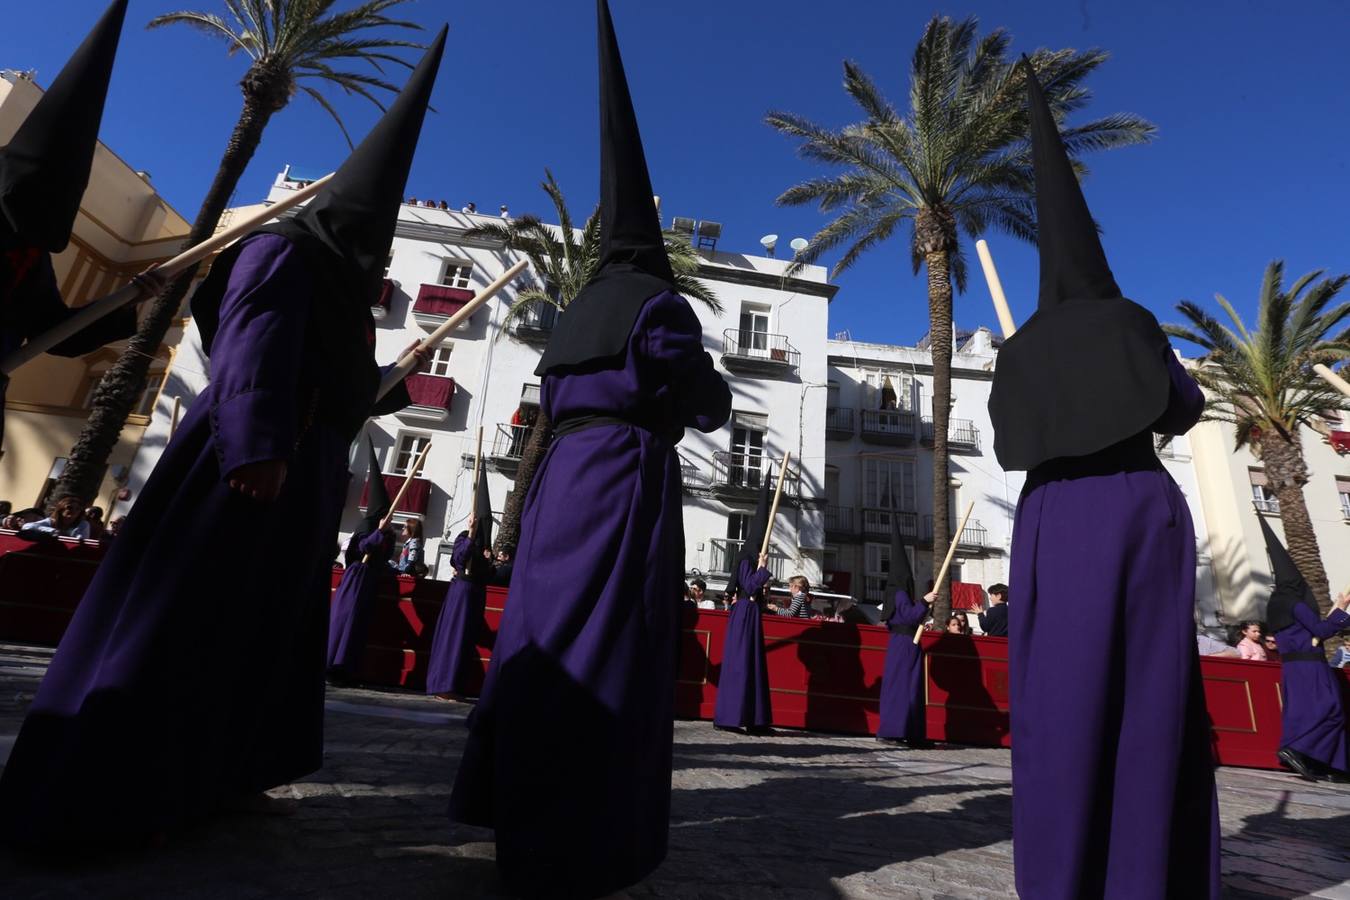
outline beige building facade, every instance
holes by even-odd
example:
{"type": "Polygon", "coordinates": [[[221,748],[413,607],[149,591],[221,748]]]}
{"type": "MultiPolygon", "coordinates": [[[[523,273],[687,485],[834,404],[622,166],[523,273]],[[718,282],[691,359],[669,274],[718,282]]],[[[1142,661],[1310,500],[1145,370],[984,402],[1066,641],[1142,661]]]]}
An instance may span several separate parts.
{"type": "MultiPolygon", "coordinates": [[[[68,248],[52,259],[63,300],[70,307],[80,306],[124,284],[130,276],[175,254],[190,225],[157,194],[146,173],[140,173],[100,142],[96,151],[90,179],[68,248]]],[[[119,342],[76,360],[44,355],[14,372],[5,401],[5,453],[0,459],[0,499],[9,500],[16,509],[42,503],[58,476],[88,417],[93,391],[104,371],[114,363],[126,345],[119,342]]],[[[182,328],[172,329],[151,367],[150,384],[123,431],[99,493],[99,504],[106,508],[119,489],[148,423],[182,328]]],[[[0,70],[0,146],[6,144],[41,96],[43,90],[23,73],[0,70]]]]}

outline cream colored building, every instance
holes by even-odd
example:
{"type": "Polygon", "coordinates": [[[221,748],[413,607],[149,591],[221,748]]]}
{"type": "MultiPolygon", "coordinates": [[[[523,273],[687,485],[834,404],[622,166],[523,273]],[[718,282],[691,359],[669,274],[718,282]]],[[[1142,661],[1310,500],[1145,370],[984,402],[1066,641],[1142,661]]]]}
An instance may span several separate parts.
{"type": "MultiPolygon", "coordinates": [[[[62,296],[68,306],[79,306],[112,290],[149,265],[173,255],[188,232],[190,224],[158,196],[146,173],[138,172],[100,142],[96,150],[91,176],[68,248],[52,259],[62,296]]],[[[39,503],[61,470],[86,421],[95,385],[126,344],[118,343],[76,360],[45,355],[14,372],[5,401],[5,453],[0,459],[0,499],[8,499],[16,509],[39,503]]],[[[181,327],[172,329],[151,367],[150,384],[119,439],[98,497],[105,508],[118,489],[148,424],[181,327]]],[[[42,94],[42,89],[23,73],[0,71],[0,146],[6,144],[42,94]]]]}
{"type": "MultiPolygon", "coordinates": [[[[1229,625],[1245,619],[1262,619],[1270,589],[1270,565],[1257,516],[1264,516],[1277,535],[1284,539],[1278,501],[1266,490],[1262,462],[1246,447],[1235,452],[1233,425],[1207,421],[1196,426],[1189,434],[1194,466],[1205,517],[1217,590],[1218,615],[1229,625]]],[[[1326,434],[1302,428],[1300,436],[1311,479],[1303,492],[1333,593],[1350,588],[1350,415],[1344,415],[1328,421],[1326,434]]]]}

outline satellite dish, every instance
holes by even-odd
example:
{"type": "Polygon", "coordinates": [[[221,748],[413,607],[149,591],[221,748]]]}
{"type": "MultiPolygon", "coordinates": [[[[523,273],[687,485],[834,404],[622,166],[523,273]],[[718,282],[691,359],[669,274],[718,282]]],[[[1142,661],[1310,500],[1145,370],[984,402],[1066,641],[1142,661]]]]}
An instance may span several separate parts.
{"type": "Polygon", "coordinates": [[[809,241],[803,238],[798,237],[791,240],[790,245],[795,254],[799,254],[809,246],[809,241]]]}
{"type": "Polygon", "coordinates": [[[778,235],[774,234],[769,234],[761,237],[760,242],[769,256],[773,257],[778,239],[778,235]]]}

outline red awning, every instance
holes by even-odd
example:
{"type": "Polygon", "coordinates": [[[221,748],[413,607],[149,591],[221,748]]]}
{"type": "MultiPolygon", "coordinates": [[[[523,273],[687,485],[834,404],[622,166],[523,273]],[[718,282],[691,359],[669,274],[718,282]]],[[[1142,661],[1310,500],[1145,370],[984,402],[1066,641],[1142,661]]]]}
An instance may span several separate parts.
{"type": "MultiPolygon", "coordinates": [[[[414,478],[394,511],[416,515],[426,515],[431,489],[431,481],[421,478],[414,478]]],[[[403,475],[384,475],[385,488],[391,498],[397,494],[405,479],[403,475]]],[[[369,479],[366,479],[359,503],[362,508],[368,507],[369,479]]]]}
{"type": "Polygon", "coordinates": [[[388,311],[390,309],[394,287],[393,282],[387,278],[382,281],[381,290],[377,300],[372,306],[388,311]]]}
{"type": "Polygon", "coordinates": [[[472,299],[474,295],[472,291],[440,285],[421,284],[414,305],[414,313],[449,317],[458,311],[472,299]]]}
{"type": "Polygon", "coordinates": [[[1337,453],[1343,453],[1350,452],[1350,432],[1345,431],[1333,430],[1330,436],[1330,444],[1337,453]]]}
{"type": "Polygon", "coordinates": [[[415,373],[407,377],[405,383],[413,405],[451,411],[456,387],[454,379],[421,373],[415,373]]]}

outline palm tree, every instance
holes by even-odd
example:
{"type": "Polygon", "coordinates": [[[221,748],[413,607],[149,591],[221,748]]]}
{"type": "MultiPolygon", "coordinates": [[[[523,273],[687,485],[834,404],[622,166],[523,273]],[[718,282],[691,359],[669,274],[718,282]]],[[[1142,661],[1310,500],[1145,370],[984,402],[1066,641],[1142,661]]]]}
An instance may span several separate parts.
{"type": "MultiPolygon", "coordinates": [[[[992,228],[1032,243],[1037,235],[1023,73],[1006,59],[1011,37],[1000,28],[979,39],[975,17],[958,22],[937,15],[927,25],[911,60],[909,109],[902,115],[853,61],[844,63],[844,89],[861,110],[864,119],[834,131],[790,112],[769,112],[766,124],[800,141],[800,156],[841,171],[794,185],[777,199],[784,206],[814,204],[834,218],[815,234],[796,262],[803,265],[840,246],[848,247],[832,269],[836,277],[905,225],[913,273],[926,266],[930,341],[933,358],[933,530],[934,568],[949,540],[948,422],[951,402],[952,289],[965,290],[968,269],[960,236],[975,238],[992,228]]],[[[1074,127],[1063,125],[1064,116],[1085,106],[1091,95],[1081,83],[1108,58],[1104,51],[1038,50],[1029,57],[1071,154],[1141,143],[1152,138],[1154,126],[1133,114],[1115,114],[1074,127]]],[[[933,610],[939,622],[949,613],[950,593],[943,589],[933,610]]]]}
{"type": "MultiPolygon", "coordinates": [[[[561,189],[548,169],[541,186],[552,202],[559,224],[554,227],[529,214],[504,222],[485,223],[466,230],[465,237],[499,241],[529,258],[534,274],[543,281],[520,290],[507,310],[499,337],[507,332],[507,325],[545,305],[563,311],[593,276],[600,259],[600,220],[598,206],[578,231],[561,189]]],[[[552,437],[552,426],[541,408],[525,442],[513,489],[507,497],[496,545],[518,545],[523,502],[552,437]]],[[[684,236],[667,230],[664,240],[679,294],[700,301],[719,314],[724,310],[711,289],[696,277],[701,259],[684,236]]]]}
{"type": "Polygon", "coordinates": [[[1323,278],[1324,269],[1306,273],[1286,290],[1283,283],[1284,263],[1277,260],[1267,265],[1261,285],[1255,333],[1249,331],[1227,299],[1216,293],[1216,299],[1232,324],[1231,328],[1192,301],[1182,301],[1177,307],[1189,324],[1164,326],[1168,334],[1201,346],[1206,351],[1200,366],[1191,373],[1208,394],[1204,419],[1229,423],[1235,427],[1235,450],[1247,445],[1262,461],[1267,481],[1277,500],[1289,552],[1313,591],[1324,615],[1331,610],[1331,592],[1302,491],[1309,478],[1300,438],[1301,426],[1325,431],[1322,413],[1350,408],[1346,398],[1311,370],[1315,363],[1329,364],[1350,358],[1350,327],[1342,328],[1350,319],[1350,301],[1331,306],[1350,276],[1323,278]]]}
{"type": "MultiPolygon", "coordinates": [[[[368,34],[375,28],[420,29],[420,25],[387,17],[386,11],[408,0],[368,0],[347,11],[331,11],[336,0],[222,0],[231,21],[209,12],[181,11],[159,16],[148,22],[151,29],[178,24],[191,26],[225,42],[228,54],[242,53],[252,60],[240,83],[244,104],[212,182],[183,246],[198,244],[213,233],[272,116],[287,106],[296,92],[304,92],[334,117],[350,147],[350,137],[330,101],[308,82],[341,88],[346,94],[362,96],[384,109],[374,91],[398,91],[381,76],[384,62],[411,68],[410,64],[388,52],[397,48],[419,48],[420,44],[368,34]],[[370,65],[377,74],[348,71],[346,65],[355,62],[370,65]]],[[[174,320],[179,317],[182,301],[197,271],[186,271],[155,298],[127,350],[102,379],[96,391],[91,414],[71,454],[54,498],[70,493],[88,499],[95,495],[123,426],[145,386],[149,364],[174,320]]]]}

